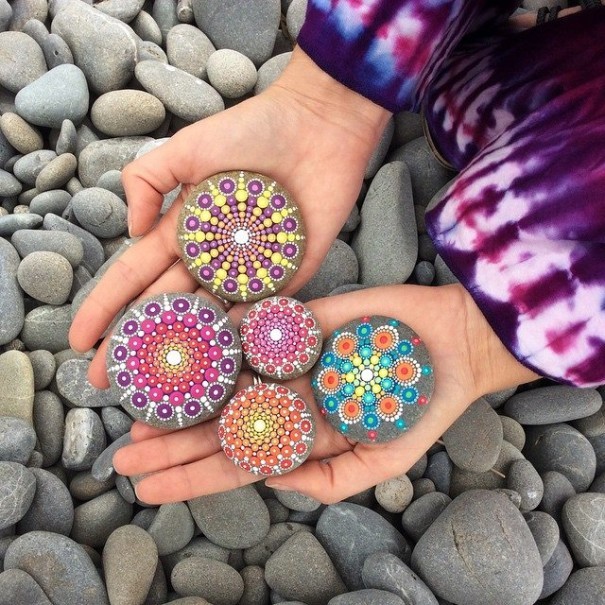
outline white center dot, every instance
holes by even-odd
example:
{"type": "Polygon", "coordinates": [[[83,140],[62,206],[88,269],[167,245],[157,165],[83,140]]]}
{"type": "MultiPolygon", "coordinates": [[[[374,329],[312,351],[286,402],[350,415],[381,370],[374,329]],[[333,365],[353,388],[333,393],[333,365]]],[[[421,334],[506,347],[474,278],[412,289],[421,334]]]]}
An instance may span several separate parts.
{"type": "Polygon", "coordinates": [[[242,245],[244,245],[248,243],[250,239],[250,233],[245,229],[240,229],[234,232],[234,239],[235,243],[242,245]]]}
{"type": "Polygon", "coordinates": [[[172,350],[167,353],[166,358],[166,362],[170,365],[174,366],[178,366],[181,362],[182,360],[182,356],[180,352],[176,350],[172,350]]]}
{"type": "Polygon", "coordinates": [[[360,373],[360,377],[362,381],[366,382],[371,382],[374,377],[374,375],[373,371],[367,368],[360,373]]]}
{"type": "Polygon", "coordinates": [[[279,328],[275,328],[271,330],[270,335],[269,335],[271,340],[275,342],[281,340],[282,336],[283,336],[282,332],[279,328]]]}
{"type": "Polygon", "coordinates": [[[254,421],[253,427],[256,433],[261,433],[266,430],[266,425],[265,421],[261,419],[256,419],[258,420],[254,421]]]}

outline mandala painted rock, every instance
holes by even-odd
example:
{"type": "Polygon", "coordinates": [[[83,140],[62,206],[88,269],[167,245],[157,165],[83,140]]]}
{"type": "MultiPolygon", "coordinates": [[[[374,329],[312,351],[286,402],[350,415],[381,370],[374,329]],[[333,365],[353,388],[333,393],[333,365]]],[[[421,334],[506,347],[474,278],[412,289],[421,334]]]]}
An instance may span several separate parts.
{"type": "Polygon", "coordinates": [[[278,379],[289,379],[297,377],[308,371],[317,360],[321,351],[322,339],[320,327],[311,311],[295,299],[284,297],[273,297],[258,302],[251,308],[241,322],[240,333],[244,355],[252,369],[265,376],[278,379]]]}
{"type": "Polygon", "coordinates": [[[190,272],[200,284],[214,294],[233,302],[254,301],[273,295],[286,285],[300,265],[305,248],[305,235],[301,216],[289,193],[269,178],[258,173],[236,172],[218,173],[193,189],[185,201],[178,220],[177,237],[181,256],[190,272]]]}
{"type": "Polygon", "coordinates": [[[190,294],[173,294],[153,297],[130,309],[113,331],[107,356],[108,373],[112,382],[121,392],[120,403],[135,418],[154,426],[165,428],[178,428],[192,425],[216,415],[231,395],[241,366],[241,343],[234,327],[225,313],[216,306],[201,298],[190,294]]]}
{"type": "Polygon", "coordinates": [[[334,333],[325,344],[322,355],[313,372],[312,385],[322,413],[339,432],[356,441],[368,443],[388,441],[398,437],[415,423],[426,411],[434,386],[433,371],[428,352],[421,340],[409,327],[397,320],[381,316],[372,316],[350,322],[334,333]]]}
{"type": "Polygon", "coordinates": [[[292,470],[304,462],[311,450],[315,431],[312,415],[306,404],[297,393],[281,385],[260,383],[239,391],[223,410],[219,422],[218,433],[222,448],[227,457],[242,469],[258,475],[278,475],[292,470]]]}

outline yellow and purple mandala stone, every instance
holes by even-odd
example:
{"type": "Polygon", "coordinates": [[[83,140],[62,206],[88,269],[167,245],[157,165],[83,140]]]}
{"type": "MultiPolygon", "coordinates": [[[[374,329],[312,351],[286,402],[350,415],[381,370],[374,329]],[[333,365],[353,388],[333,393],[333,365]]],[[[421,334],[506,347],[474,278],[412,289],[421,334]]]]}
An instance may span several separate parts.
{"type": "Polygon", "coordinates": [[[219,421],[218,436],[225,455],[243,470],[262,476],[280,475],[293,470],[305,461],[311,451],[315,433],[315,429],[312,415],[305,401],[295,392],[282,385],[260,383],[241,390],[236,394],[222,412],[219,421]]]}
{"type": "Polygon", "coordinates": [[[241,344],[236,330],[226,314],[217,306],[195,295],[181,293],[159,295],[144,301],[129,310],[113,330],[107,353],[107,364],[110,381],[120,392],[120,404],[135,418],[153,426],[165,428],[180,428],[193,425],[217,415],[234,390],[242,359],[241,344]]]}
{"type": "Polygon", "coordinates": [[[313,370],[312,385],[316,399],[322,413],[336,430],[352,440],[365,443],[377,443],[389,441],[400,436],[420,419],[427,409],[434,387],[433,369],[427,348],[416,333],[400,321],[382,316],[373,316],[351,321],[332,334],[325,344],[319,361],[313,370]]]}
{"type": "Polygon", "coordinates": [[[273,180],[261,174],[241,171],[217,173],[193,189],[186,199],[178,219],[177,238],[181,256],[191,274],[205,288],[215,295],[233,302],[255,301],[275,294],[287,284],[299,267],[304,253],[305,239],[303,222],[299,211],[290,194],[273,180]]]}

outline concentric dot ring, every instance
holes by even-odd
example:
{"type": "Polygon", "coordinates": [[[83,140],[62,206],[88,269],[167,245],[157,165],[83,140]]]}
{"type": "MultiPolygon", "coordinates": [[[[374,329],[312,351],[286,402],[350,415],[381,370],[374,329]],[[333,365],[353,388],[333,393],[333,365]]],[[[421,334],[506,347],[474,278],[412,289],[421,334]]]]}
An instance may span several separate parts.
{"type": "Polygon", "coordinates": [[[276,296],[257,302],[242,319],[240,326],[240,333],[243,353],[250,367],[258,373],[268,377],[282,380],[295,378],[307,372],[317,360],[321,352],[322,338],[320,327],[312,312],[301,303],[294,299],[281,296],[276,296]]]}
{"type": "Polygon", "coordinates": [[[180,255],[193,277],[205,288],[214,294],[233,302],[252,302],[275,294],[285,286],[299,267],[304,253],[305,237],[302,217],[290,194],[273,180],[261,174],[241,171],[233,171],[216,174],[194,188],[185,200],[177,222],[177,238],[180,255]]]}
{"type": "Polygon", "coordinates": [[[223,410],[219,420],[218,434],[224,454],[240,468],[254,474],[264,476],[279,475],[291,471],[303,463],[310,453],[314,439],[315,429],[312,415],[307,405],[298,394],[282,385],[260,383],[240,390],[223,410]]]}
{"type": "Polygon", "coordinates": [[[312,386],[321,412],[335,428],[349,439],[363,443],[385,442],[396,438],[415,424],[426,411],[434,386],[433,370],[427,348],[416,333],[400,321],[382,316],[371,316],[350,322],[335,332],[325,343],[320,360],[313,369],[312,386]]]}
{"type": "Polygon", "coordinates": [[[232,393],[241,367],[241,345],[238,334],[228,317],[219,307],[191,294],[179,293],[150,298],[131,308],[113,330],[107,353],[107,364],[110,381],[120,392],[120,404],[135,418],[151,425],[164,428],[179,428],[193,425],[216,415],[232,393]]]}

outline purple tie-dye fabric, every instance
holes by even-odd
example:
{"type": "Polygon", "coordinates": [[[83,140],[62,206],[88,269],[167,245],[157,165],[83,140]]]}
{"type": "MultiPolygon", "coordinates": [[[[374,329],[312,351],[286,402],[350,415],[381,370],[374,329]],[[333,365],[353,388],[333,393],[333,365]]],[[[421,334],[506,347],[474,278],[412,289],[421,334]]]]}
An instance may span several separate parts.
{"type": "Polygon", "coordinates": [[[471,294],[504,344],[521,362],[542,375],[580,387],[605,384],[605,53],[597,42],[605,37],[605,8],[586,11],[521,33],[496,27],[495,4],[505,17],[517,3],[446,1],[310,0],[307,20],[299,38],[302,48],[324,69],[345,84],[391,110],[423,107],[431,135],[440,152],[461,172],[441,198],[426,213],[427,228],[444,260],[471,294]],[[491,20],[492,28],[480,28],[491,20]]]}

